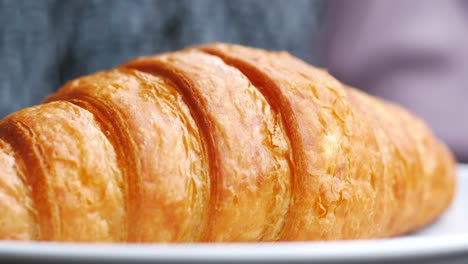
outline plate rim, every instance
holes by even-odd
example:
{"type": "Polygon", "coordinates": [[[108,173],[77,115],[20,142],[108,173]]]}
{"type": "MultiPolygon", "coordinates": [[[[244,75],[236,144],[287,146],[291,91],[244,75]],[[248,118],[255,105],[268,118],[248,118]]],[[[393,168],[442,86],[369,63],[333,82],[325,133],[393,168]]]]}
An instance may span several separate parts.
{"type": "Polygon", "coordinates": [[[269,262],[288,261],[295,262],[299,261],[336,262],[353,260],[368,261],[376,260],[423,259],[463,255],[468,256],[468,234],[458,234],[456,235],[441,235],[437,236],[438,243],[428,242],[425,237],[404,237],[376,240],[305,242],[272,242],[250,243],[225,243],[149,244],[104,244],[49,242],[14,242],[6,241],[0,242],[0,258],[42,260],[57,259],[67,259],[79,261],[95,261],[104,260],[108,261],[173,262],[190,261],[194,262],[203,261],[225,262],[234,260],[239,262],[252,261],[265,261],[269,262]],[[411,246],[418,243],[417,247],[411,246]]]}

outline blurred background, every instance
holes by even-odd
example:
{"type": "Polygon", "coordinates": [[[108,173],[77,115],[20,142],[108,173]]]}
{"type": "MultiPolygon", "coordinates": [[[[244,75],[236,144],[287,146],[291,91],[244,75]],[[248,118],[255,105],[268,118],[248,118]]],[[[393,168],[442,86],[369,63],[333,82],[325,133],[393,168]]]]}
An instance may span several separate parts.
{"type": "Polygon", "coordinates": [[[456,154],[460,161],[468,162],[468,1],[403,0],[385,1],[357,0],[352,1],[286,0],[108,0],[94,1],[0,0],[0,119],[12,112],[37,103],[72,78],[113,67],[125,61],[138,56],[179,49],[186,46],[210,42],[229,42],[269,49],[286,50],[309,63],[326,68],[341,81],[375,95],[397,102],[423,118],[438,136],[444,140],[456,154]]]}

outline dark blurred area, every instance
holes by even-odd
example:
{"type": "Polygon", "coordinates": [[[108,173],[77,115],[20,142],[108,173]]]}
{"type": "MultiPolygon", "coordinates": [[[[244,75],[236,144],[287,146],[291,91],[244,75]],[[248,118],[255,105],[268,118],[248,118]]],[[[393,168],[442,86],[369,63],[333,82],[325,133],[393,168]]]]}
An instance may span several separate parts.
{"type": "Polygon", "coordinates": [[[13,111],[38,103],[68,80],[97,71],[111,68],[134,57],[180,49],[186,46],[212,42],[228,42],[268,49],[286,50],[308,62],[326,68],[341,81],[403,105],[424,119],[440,138],[449,144],[461,161],[468,161],[468,18],[468,1],[431,1],[413,0],[381,1],[359,0],[355,1],[285,0],[150,0],[52,1],[0,0],[0,119],[13,111]]]}
{"type": "Polygon", "coordinates": [[[113,67],[135,57],[145,55],[180,49],[189,45],[216,41],[223,42],[233,42],[262,48],[287,50],[302,58],[316,62],[316,54],[311,45],[316,37],[324,7],[321,1],[300,0],[296,1],[272,0],[222,1],[216,0],[151,0],[51,1],[43,0],[31,1],[1,0],[0,5],[0,58],[2,62],[0,73],[0,118],[11,112],[40,102],[43,98],[57,89],[66,81],[79,76],[113,67]]]}

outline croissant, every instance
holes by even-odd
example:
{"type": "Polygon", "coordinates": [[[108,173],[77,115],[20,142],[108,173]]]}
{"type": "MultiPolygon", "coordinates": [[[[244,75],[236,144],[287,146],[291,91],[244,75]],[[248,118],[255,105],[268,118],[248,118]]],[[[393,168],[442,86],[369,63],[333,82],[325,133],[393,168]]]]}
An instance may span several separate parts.
{"type": "Polygon", "coordinates": [[[344,85],[323,70],[311,66],[285,52],[272,52],[230,44],[209,44],[171,53],[138,58],[113,69],[71,80],[42,104],[15,112],[0,121],[0,240],[17,240],[116,242],[283,241],[362,239],[392,237],[412,231],[432,222],[450,205],[454,192],[456,162],[444,143],[439,142],[423,122],[402,108],[344,85]]]}

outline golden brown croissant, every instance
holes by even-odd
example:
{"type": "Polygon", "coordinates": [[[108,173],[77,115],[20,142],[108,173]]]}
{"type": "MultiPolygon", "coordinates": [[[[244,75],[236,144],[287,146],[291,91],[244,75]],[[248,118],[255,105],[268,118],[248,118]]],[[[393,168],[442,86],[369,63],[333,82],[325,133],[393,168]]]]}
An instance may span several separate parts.
{"type": "Polygon", "coordinates": [[[138,58],[112,70],[100,72],[71,81],[41,104],[12,114],[0,122],[0,239],[75,241],[148,242],[321,240],[375,238],[399,235],[430,223],[448,207],[454,193],[455,163],[451,153],[431,133],[424,123],[401,108],[343,85],[323,70],[315,68],[283,52],[271,52],[234,45],[213,44],[155,56],[138,58]]]}

